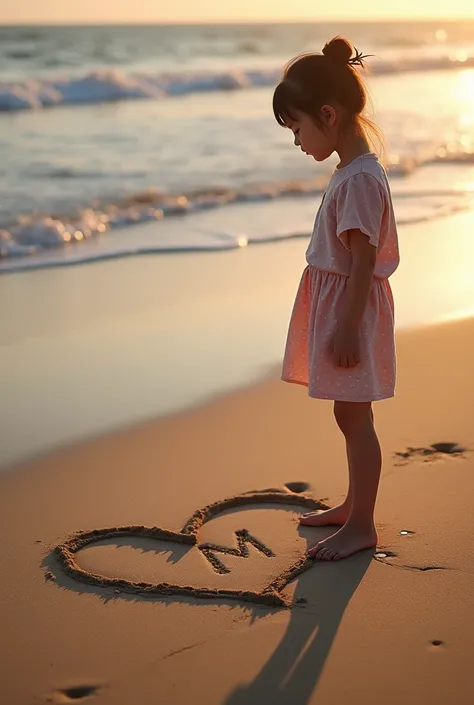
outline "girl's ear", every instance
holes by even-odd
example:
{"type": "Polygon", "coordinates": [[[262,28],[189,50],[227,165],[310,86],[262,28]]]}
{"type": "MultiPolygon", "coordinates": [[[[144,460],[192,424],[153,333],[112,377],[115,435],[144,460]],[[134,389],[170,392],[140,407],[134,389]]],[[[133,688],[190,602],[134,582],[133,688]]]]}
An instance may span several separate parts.
{"type": "Polygon", "coordinates": [[[321,116],[326,127],[333,127],[336,121],[337,117],[336,111],[333,106],[326,104],[320,108],[321,116]]]}

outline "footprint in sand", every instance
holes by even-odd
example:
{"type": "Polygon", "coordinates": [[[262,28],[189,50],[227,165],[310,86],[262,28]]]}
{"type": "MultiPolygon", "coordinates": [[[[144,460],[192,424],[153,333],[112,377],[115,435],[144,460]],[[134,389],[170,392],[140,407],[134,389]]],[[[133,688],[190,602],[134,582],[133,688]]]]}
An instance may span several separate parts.
{"type": "Polygon", "coordinates": [[[411,461],[420,459],[424,462],[429,462],[441,459],[444,456],[449,456],[457,458],[466,458],[467,449],[456,443],[447,441],[434,443],[427,447],[408,447],[404,452],[395,452],[395,457],[400,460],[395,465],[405,465],[411,461]]]}
{"type": "Polygon", "coordinates": [[[309,483],[300,481],[292,481],[294,482],[289,482],[284,485],[286,488],[292,492],[297,493],[302,493],[310,488],[310,487],[309,483]]]}
{"type": "Polygon", "coordinates": [[[64,689],[62,689],[56,693],[59,698],[56,702],[64,703],[68,703],[72,701],[76,701],[81,700],[88,698],[93,695],[99,690],[99,686],[87,685],[82,685],[64,689]]]}

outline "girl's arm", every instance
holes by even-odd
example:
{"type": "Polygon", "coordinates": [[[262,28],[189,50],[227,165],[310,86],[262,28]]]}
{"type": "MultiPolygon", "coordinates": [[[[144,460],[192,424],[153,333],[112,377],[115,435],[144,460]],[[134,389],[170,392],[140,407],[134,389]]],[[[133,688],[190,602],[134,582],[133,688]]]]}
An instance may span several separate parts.
{"type": "Polygon", "coordinates": [[[340,324],[344,326],[354,327],[358,329],[361,323],[369,295],[373,278],[376,261],[376,247],[370,244],[367,236],[361,230],[350,230],[348,234],[348,238],[350,242],[352,257],[352,265],[348,283],[345,309],[340,324]]]}
{"type": "Polygon", "coordinates": [[[370,244],[367,236],[359,229],[347,231],[352,255],[352,265],[347,287],[344,306],[333,344],[334,363],[339,366],[348,367],[356,365],[360,361],[359,342],[359,330],[367,303],[373,279],[376,260],[376,247],[370,244]]]}

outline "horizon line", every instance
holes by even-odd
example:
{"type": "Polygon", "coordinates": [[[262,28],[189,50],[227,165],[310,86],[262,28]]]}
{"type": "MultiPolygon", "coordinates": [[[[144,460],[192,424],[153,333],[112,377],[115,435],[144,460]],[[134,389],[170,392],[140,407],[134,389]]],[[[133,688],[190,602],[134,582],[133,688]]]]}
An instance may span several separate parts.
{"type": "Polygon", "coordinates": [[[122,21],[104,20],[76,20],[56,22],[52,20],[32,21],[16,21],[0,22],[0,27],[20,27],[24,26],[39,27],[97,26],[145,26],[152,25],[167,26],[188,26],[248,24],[292,24],[305,23],[324,24],[340,22],[358,24],[365,22],[381,23],[402,22],[414,23],[419,22],[474,22],[474,13],[472,16],[446,17],[398,16],[386,17],[360,16],[356,18],[351,17],[347,18],[342,17],[330,18],[300,17],[284,19],[252,19],[211,19],[203,20],[199,19],[182,21],[178,20],[126,20],[122,21]]]}

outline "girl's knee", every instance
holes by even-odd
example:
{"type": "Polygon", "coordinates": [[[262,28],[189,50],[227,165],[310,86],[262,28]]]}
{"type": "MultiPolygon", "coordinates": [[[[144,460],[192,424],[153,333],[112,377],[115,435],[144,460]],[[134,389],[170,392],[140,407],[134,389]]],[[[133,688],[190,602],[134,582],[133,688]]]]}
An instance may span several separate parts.
{"type": "Polygon", "coordinates": [[[336,401],[334,404],[334,416],[339,427],[345,436],[355,433],[367,424],[368,420],[372,423],[373,418],[371,402],[364,403],[346,402],[336,401]]]}

